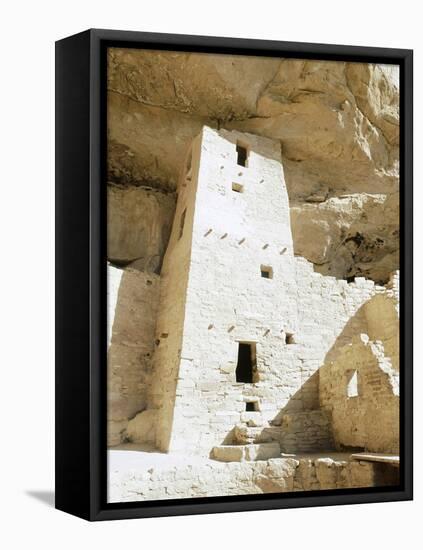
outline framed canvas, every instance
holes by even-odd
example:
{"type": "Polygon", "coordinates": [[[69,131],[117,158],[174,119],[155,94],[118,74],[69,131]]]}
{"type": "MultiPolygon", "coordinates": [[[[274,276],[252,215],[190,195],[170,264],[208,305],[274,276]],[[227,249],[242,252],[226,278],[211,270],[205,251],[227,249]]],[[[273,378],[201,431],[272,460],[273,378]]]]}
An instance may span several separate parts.
{"type": "Polygon", "coordinates": [[[97,520],[406,500],[412,499],[412,50],[96,30],[89,30],[56,42],[56,508],[89,520],[97,520]]]}

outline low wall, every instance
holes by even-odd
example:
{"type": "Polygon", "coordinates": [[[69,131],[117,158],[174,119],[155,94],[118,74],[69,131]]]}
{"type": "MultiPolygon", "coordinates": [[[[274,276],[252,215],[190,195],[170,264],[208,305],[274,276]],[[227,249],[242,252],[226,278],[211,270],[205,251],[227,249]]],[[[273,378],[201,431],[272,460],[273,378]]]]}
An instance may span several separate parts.
{"type": "Polygon", "coordinates": [[[164,469],[152,468],[140,473],[134,469],[122,472],[110,470],[108,502],[123,502],[153,500],[269,493],[282,493],[309,490],[369,487],[390,484],[394,481],[384,465],[340,458],[316,457],[314,458],[283,458],[264,461],[237,463],[221,463],[210,461],[203,464],[195,464],[164,469]]]}

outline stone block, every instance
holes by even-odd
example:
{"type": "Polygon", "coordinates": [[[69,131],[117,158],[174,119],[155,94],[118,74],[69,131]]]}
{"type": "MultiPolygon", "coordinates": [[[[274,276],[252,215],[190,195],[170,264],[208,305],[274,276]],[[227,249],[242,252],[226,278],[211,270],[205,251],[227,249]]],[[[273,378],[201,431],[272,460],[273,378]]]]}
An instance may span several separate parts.
{"type": "Polygon", "coordinates": [[[262,426],[266,423],[265,422],[260,412],[243,412],[241,415],[241,422],[247,423],[249,427],[258,427],[262,426]]]}
{"type": "Polygon", "coordinates": [[[275,458],[280,457],[281,451],[279,443],[274,442],[272,443],[267,443],[247,445],[245,447],[245,460],[250,461],[267,460],[271,458],[275,458]]]}
{"type": "Polygon", "coordinates": [[[244,446],[238,445],[223,445],[219,446],[215,446],[212,451],[212,458],[219,461],[224,462],[241,462],[244,458],[244,452],[245,454],[244,446]]]}
{"type": "Polygon", "coordinates": [[[234,431],[234,438],[236,443],[240,444],[263,443],[270,442],[274,439],[269,431],[260,427],[250,427],[243,424],[236,424],[234,431]]]}

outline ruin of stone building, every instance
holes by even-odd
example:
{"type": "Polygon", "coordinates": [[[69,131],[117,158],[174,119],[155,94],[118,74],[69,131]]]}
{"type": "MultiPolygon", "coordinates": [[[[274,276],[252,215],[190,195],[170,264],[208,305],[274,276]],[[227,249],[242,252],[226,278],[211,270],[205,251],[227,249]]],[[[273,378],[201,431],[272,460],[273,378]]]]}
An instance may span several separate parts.
{"type": "Polygon", "coordinates": [[[311,263],[293,253],[289,203],[281,159],[280,142],[250,134],[204,127],[191,145],[179,183],[176,212],[160,275],[109,266],[109,275],[109,443],[113,445],[126,440],[150,443],[162,451],[200,455],[226,461],[267,459],[285,453],[302,453],[348,448],[370,451],[398,451],[398,273],[386,287],[360,277],[351,282],[316,273],[311,263]],[[381,311],[387,322],[378,326],[381,311]],[[360,421],[367,414],[373,422],[360,421]]]}

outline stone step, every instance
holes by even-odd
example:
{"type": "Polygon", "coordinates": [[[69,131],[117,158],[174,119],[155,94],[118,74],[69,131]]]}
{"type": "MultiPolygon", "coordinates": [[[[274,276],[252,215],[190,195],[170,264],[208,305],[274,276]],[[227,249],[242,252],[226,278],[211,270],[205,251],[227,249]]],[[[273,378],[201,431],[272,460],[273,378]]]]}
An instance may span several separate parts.
{"type": "Polygon", "coordinates": [[[259,420],[258,413],[244,413],[252,416],[253,422],[247,423],[250,417],[241,417],[247,421],[236,425],[233,432],[233,443],[239,445],[263,444],[275,442],[279,443],[283,452],[289,453],[328,450],[333,448],[333,442],[330,418],[326,412],[318,410],[285,413],[278,420],[278,424],[264,422],[261,426],[259,420]]]}
{"type": "Polygon", "coordinates": [[[225,445],[215,446],[212,450],[211,457],[217,461],[226,462],[239,462],[250,461],[267,460],[271,458],[277,458],[281,456],[281,451],[279,443],[273,442],[271,443],[267,443],[243,445],[225,445]]]}
{"type": "Polygon", "coordinates": [[[243,423],[251,427],[262,427],[268,425],[268,423],[263,417],[259,411],[250,411],[248,412],[243,412],[241,415],[241,423],[243,423]]]}
{"type": "Polygon", "coordinates": [[[244,445],[256,443],[267,443],[276,441],[277,443],[281,438],[281,427],[273,427],[269,426],[261,427],[253,427],[243,424],[236,424],[234,431],[234,442],[237,444],[244,445]]]}

